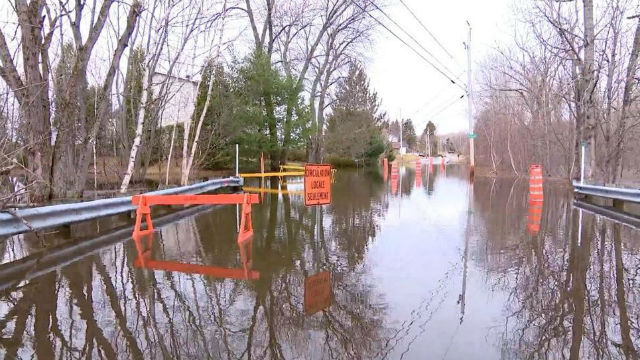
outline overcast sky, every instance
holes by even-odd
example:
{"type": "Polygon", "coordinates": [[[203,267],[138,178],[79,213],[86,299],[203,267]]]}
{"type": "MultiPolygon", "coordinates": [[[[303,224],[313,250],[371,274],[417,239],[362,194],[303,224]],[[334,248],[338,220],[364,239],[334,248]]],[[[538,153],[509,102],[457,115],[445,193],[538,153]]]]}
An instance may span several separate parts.
{"type": "MultiPolygon", "coordinates": [[[[367,64],[367,69],[372,85],[382,99],[382,109],[387,111],[392,120],[400,116],[412,119],[417,133],[421,133],[429,119],[436,124],[438,133],[443,134],[458,131],[466,131],[468,123],[466,112],[467,106],[466,98],[454,100],[464,94],[463,90],[455,85],[384,29],[380,27],[376,34],[367,64]],[[440,112],[438,111],[453,101],[453,105],[440,112]]],[[[467,57],[463,44],[467,37],[468,28],[466,23],[468,20],[472,27],[472,67],[498,44],[509,40],[513,32],[513,0],[454,0],[444,1],[422,0],[402,0],[406,4],[453,57],[452,59],[429,35],[398,0],[388,0],[383,10],[443,64],[466,84],[467,57]]],[[[424,50],[417,45],[380,12],[374,12],[375,16],[414,48],[424,54],[424,50]]],[[[435,63],[426,53],[425,56],[439,68],[448,73],[441,64],[435,63]]]]}

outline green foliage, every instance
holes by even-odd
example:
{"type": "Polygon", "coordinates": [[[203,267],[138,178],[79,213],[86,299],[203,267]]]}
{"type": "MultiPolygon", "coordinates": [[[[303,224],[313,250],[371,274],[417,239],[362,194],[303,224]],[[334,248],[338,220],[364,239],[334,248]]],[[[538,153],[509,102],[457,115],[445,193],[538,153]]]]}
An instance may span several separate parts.
{"type": "MultiPolygon", "coordinates": [[[[135,138],[135,130],[142,96],[143,86],[143,77],[145,69],[145,56],[144,49],[140,46],[139,46],[133,50],[128,63],[127,74],[125,81],[123,98],[124,100],[124,113],[127,131],[129,140],[135,138]]],[[[153,97],[149,96],[147,97],[150,99],[153,97]]]]}
{"type": "Polygon", "coordinates": [[[414,149],[417,143],[417,139],[414,127],[411,119],[405,119],[402,124],[403,146],[405,146],[409,149],[414,149]]]}
{"type": "Polygon", "coordinates": [[[301,89],[293,78],[284,75],[272,66],[268,57],[263,53],[258,51],[226,71],[221,65],[209,61],[204,69],[196,100],[193,123],[197,123],[204,109],[210,82],[213,81],[210,103],[206,111],[200,141],[201,147],[200,156],[202,167],[210,169],[232,167],[235,160],[235,143],[240,144],[241,160],[258,159],[263,151],[267,158],[271,152],[281,152],[284,148],[297,157],[303,149],[312,130],[310,126],[310,112],[300,95],[301,89]],[[291,137],[289,143],[284,143],[284,132],[289,130],[291,137]],[[291,116],[287,116],[287,108],[291,109],[291,116]]]}
{"type": "Polygon", "coordinates": [[[70,43],[65,43],[63,46],[60,58],[54,72],[54,102],[55,108],[53,125],[56,127],[58,131],[70,131],[67,129],[62,129],[65,125],[65,117],[73,106],[70,102],[73,101],[77,101],[77,99],[71,99],[67,96],[68,88],[68,82],[72,73],[73,62],[76,56],[75,47],[70,43]]]}
{"type": "Polygon", "coordinates": [[[437,152],[437,139],[435,135],[436,130],[436,126],[435,125],[432,121],[428,121],[427,125],[426,125],[424,130],[423,133],[424,134],[429,137],[430,144],[431,150],[431,154],[436,154],[437,152]]]}
{"type": "Polygon", "coordinates": [[[379,123],[380,117],[378,113],[379,103],[376,92],[369,89],[369,82],[363,69],[353,64],[347,76],[339,85],[334,104],[332,108],[333,112],[328,118],[325,142],[328,154],[335,157],[372,161],[385,151],[385,144],[380,133],[379,123]]]}
{"type": "Polygon", "coordinates": [[[310,112],[300,95],[301,88],[293,78],[284,75],[272,66],[268,57],[262,51],[256,51],[239,67],[236,79],[236,99],[238,99],[238,110],[235,115],[240,127],[236,138],[238,142],[243,145],[242,153],[246,156],[259,157],[260,152],[270,153],[278,151],[296,149],[303,149],[311,132],[310,121],[310,112]],[[291,136],[289,143],[284,143],[284,132],[290,132],[291,136]],[[291,108],[291,118],[287,117],[287,108],[291,108]]]}
{"type": "Polygon", "coordinates": [[[327,160],[333,167],[338,168],[342,168],[357,167],[357,163],[354,159],[347,157],[333,156],[329,156],[327,160]]]}
{"type": "MultiPolygon", "coordinates": [[[[234,160],[233,141],[242,123],[234,121],[237,101],[233,90],[234,80],[220,64],[216,64],[209,60],[206,65],[203,72],[202,80],[199,85],[192,121],[193,124],[197,124],[204,110],[210,83],[213,80],[209,105],[206,110],[200,142],[200,155],[202,167],[208,169],[230,167],[234,160]]],[[[193,131],[190,136],[194,135],[193,131]]]]}

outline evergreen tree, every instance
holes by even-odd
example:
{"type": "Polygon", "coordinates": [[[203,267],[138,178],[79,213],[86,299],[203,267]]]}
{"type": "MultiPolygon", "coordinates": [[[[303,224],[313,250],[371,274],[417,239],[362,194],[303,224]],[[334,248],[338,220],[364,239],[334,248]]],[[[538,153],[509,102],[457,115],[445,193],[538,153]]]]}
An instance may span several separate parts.
{"type": "Polygon", "coordinates": [[[345,79],[339,83],[334,103],[332,107],[332,112],[327,121],[326,141],[327,151],[330,155],[349,158],[356,160],[366,159],[370,160],[378,157],[385,149],[385,144],[380,133],[379,123],[382,116],[378,114],[379,104],[377,93],[371,90],[369,81],[364,70],[360,67],[354,64],[350,68],[345,79]]]}

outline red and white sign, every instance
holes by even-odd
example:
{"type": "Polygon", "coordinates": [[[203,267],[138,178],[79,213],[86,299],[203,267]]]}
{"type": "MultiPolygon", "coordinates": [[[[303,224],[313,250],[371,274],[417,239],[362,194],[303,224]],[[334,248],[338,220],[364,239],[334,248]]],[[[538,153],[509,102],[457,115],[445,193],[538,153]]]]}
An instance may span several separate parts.
{"type": "Polygon", "coordinates": [[[327,164],[306,164],[304,172],[304,189],[305,205],[307,206],[331,204],[331,178],[332,172],[331,165],[327,164]]]}

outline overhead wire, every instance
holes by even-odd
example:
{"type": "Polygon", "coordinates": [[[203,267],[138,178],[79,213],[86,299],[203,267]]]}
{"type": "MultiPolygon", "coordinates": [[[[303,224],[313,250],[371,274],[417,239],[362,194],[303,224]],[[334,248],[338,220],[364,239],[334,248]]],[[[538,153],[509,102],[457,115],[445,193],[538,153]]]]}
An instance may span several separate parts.
{"type": "Polygon", "coordinates": [[[381,26],[397,39],[410,49],[439,73],[446,78],[453,84],[459,87],[464,90],[467,89],[459,84],[448,75],[439,68],[425,57],[424,55],[419,52],[405,41],[378,19],[374,16],[368,12],[353,0],[350,1],[368,15],[381,26]]]}
{"type": "Polygon", "coordinates": [[[407,36],[426,53],[433,58],[433,60],[441,66],[448,72],[453,75],[455,79],[464,84],[464,81],[454,74],[456,73],[452,71],[443,63],[431,52],[427,49],[413,36],[407,31],[389,15],[387,13],[371,0],[367,0],[374,8],[380,12],[405,34],[407,36]]]}
{"type": "Polygon", "coordinates": [[[405,8],[414,18],[429,35],[438,45],[449,57],[455,61],[455,59],[453,56],[442,44],[433,34],[424,24],[406,4],[403,0],[399,0],[400,2],[405,8]]]}
{"type": "Polygon", "coordinates": [[[427,118],[433,118],[438,115],[440,114],[452,106],[459,100],[463,99],[465,96],[464,94],[454,99],[443,107],[439,109],[434,113],[424,117],[427,118]]]}
{"type": "MultiPolygon", "coordinates": [[[[442,97],[447,94],[446,90],[448,85],[447,85],[440,88],[435,92],[435,96],[430,98],[419,106],[415,108],[415,110],[411,113],[410,117],[414,116],[424,111],[425,109],[430,110],[428,106],[429,105],[435,103],[437,99],[438,101],[438,106],[442,97]]],[[[462,75],[462,73],[461,72],[458,76],[462,75]]]]}

